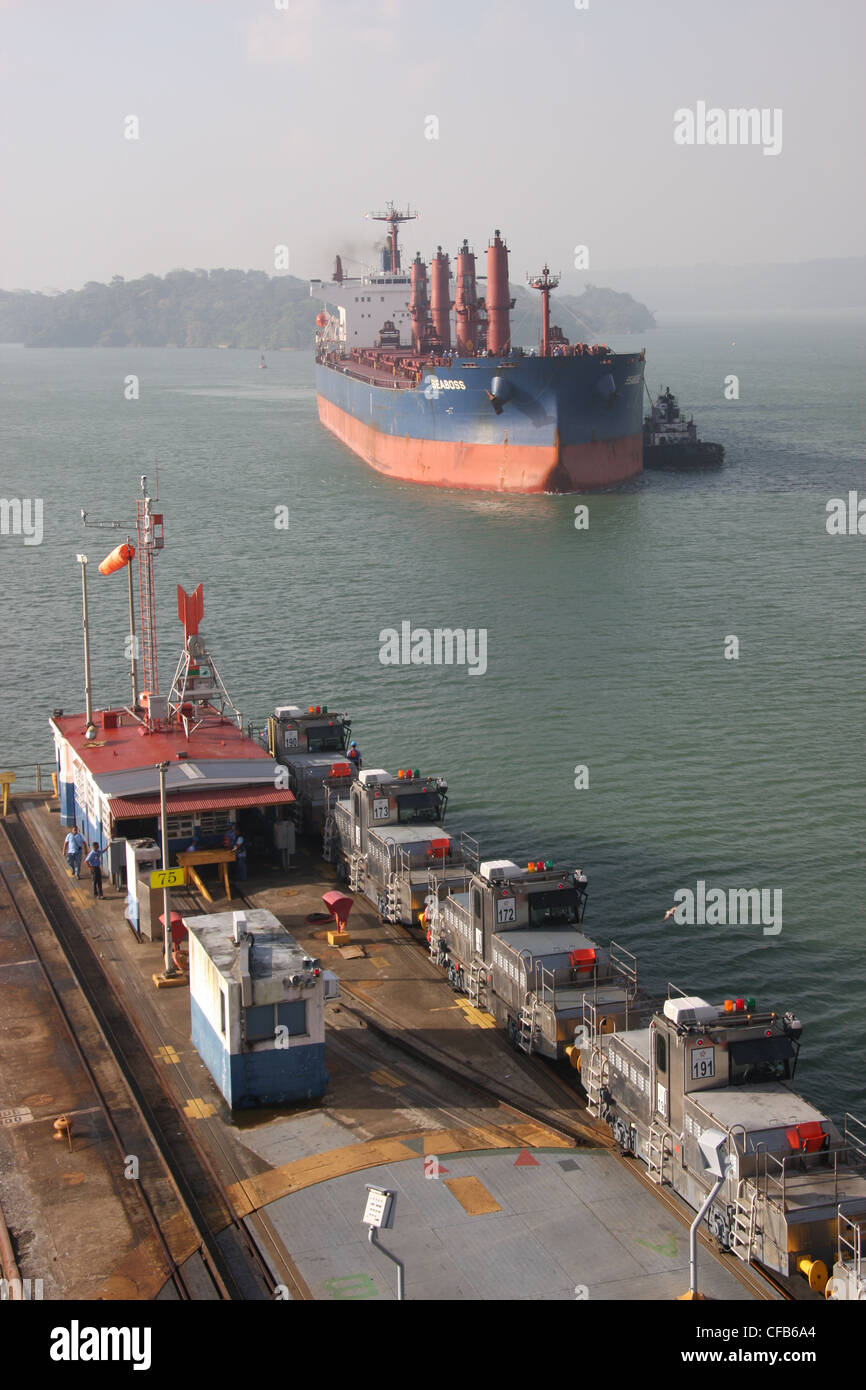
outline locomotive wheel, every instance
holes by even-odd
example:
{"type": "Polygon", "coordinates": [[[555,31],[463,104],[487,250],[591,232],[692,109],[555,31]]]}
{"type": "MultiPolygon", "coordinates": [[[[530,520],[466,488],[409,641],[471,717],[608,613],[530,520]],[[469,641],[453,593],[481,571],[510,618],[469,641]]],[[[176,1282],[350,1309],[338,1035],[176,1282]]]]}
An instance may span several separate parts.
{"type": "Polygon", "coordinates": [[[518,1045],[518,1029],[515,1020],[509,1015],[506,1021],[506,1039],[510,1046],[517,1049],[518,1045]]]}
{"type": "Polygon", "coordinates": [[[458,988],[457,981],[457,972],[453,964],[449,961],[447,974],[448,982],[453,991],[457,992],[458,988]]]}

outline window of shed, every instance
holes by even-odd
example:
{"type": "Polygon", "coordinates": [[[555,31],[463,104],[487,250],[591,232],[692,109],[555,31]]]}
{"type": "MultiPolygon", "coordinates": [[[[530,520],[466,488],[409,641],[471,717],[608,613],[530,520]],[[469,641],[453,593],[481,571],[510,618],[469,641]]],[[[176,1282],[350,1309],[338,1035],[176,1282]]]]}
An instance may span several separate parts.
{"type": "Polygon", "coordinates": [[[303,1036],[307,1034],[307,1001],[303,1000],[279,1002],[276,1007],[277,1023],[286,1027],[290,1036],[303,1036]]]}
{"type": "Polygon", "coordinates": [[[245,1022],[246,1036],[248,1043],[269,1039],[273,1039],[275,1035],[274,1006],[270,1004],[250,1007],[245,1012],[245,1022]]]}

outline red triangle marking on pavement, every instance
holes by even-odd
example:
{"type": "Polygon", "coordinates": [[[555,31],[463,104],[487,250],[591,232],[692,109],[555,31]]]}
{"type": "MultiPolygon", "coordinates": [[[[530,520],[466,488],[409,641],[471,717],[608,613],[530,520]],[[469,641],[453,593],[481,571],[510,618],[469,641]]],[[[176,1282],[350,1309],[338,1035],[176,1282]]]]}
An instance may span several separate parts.
{"type": "Polygon", "coordinates": [[[515,1160],[513,1166],[540,1166],[539,1161],[532,1156],[525,1147],[515,1160]]]}

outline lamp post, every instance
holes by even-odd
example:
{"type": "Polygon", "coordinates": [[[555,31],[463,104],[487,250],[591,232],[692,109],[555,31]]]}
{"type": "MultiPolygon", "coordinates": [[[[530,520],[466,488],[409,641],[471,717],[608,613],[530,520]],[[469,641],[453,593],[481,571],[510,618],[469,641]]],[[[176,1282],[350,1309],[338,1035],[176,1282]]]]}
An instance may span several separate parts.
{"type": "Polygon", "coordinates": [[[76,558],[81,567],[82,589],[85,680],[86,725],[89,727],[92,723],[92,702],[89,634],[86,577],[87,556],[83,554],[77,554],[76,558]]]}
{"type": "MultiPolygon", "coordinates": [[[[170,889],[165,881],[163,888],[164,943],[165,973],[166,978],[171,978],[177,973],[172,959],[171,938],[171,904],[170,889]]],[[[162,852],[162,869],[168,870],[169,862],[166,797],[166,774],[169,764],[165,761],[157,765],[160,777],[160,809],[162,852]]]]}
{"type": "Polygon", "coordinates": [[[380,1229],[390,1229],[393,1225],[394,1210],[396,1203],[396,1192],[367,1183],[367,1200],[363,1220],[368,1227],[368,1238],[370,1243],[397,1266],[397,1301],[405,1301],[405,1267],[402,1261],[378,1242],[378,1233],[380,1229]]]}

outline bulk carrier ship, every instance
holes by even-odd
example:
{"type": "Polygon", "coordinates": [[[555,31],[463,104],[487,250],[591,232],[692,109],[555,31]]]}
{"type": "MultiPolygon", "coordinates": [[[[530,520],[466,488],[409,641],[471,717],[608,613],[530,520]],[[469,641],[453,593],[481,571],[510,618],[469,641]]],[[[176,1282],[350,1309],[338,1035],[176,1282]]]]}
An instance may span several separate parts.
{"type": "Polygon", "coordinates": [[[439,246],[428,267],[417,253],[407,274],[402,269],[397,228],[418,215],[389,206],[369,216],[389,226],[379,269],[357,278],[345,276],[339,255],[331,281],[312,280],[310,294],[324,303],[317,317],[316,384],[320,421],[377,471],[393,478],[440,487],[518,493],[564,493],[619,484],[642,471],[642,400],[645,353],[618,354],[603,345],[572,344],[550,320],[550,295],[560,279],[547,268],[526,280],[541,294],[542,332],[537,352],[511,346],[508,248],[497,230],[487,250],[486,293],[479,296],[475,254],[464,240],[451,273],[450,257],[439,246]]]}

